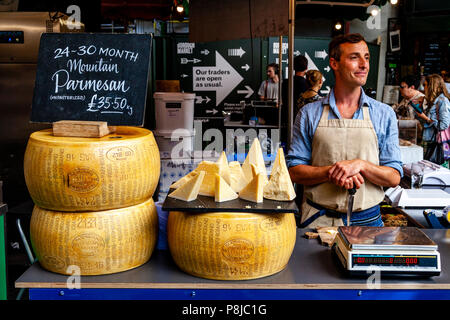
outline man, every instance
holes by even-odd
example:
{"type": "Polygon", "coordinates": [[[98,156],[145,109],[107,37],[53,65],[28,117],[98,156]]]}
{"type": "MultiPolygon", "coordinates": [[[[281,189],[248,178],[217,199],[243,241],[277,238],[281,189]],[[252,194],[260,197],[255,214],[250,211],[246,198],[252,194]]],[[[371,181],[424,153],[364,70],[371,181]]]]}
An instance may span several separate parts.
{"type": "MultiPolygon", "coordinates": [[[[295,106],[296,102],[302,93],[304,93],[309,87],[305,77],[308,67],[308,61],[306,57],[302,55],[300,55],[294,58],[294,71],[295,71],[293,79],[293,105],[295,106]]],[[[284,81],[282,85],[282,99],[283,103],[286,107],[283,110],[283,116],[282,114],[283,119],[287,119],[288,93],[288,82],[284,81]]],[[[296,114],[292,115],[295,119],[296,114]]]]}
{"type": "Polygon", "coordinates": [[[294,104],[300,96],[303,93],[308,89],[308,85],[305,77],[308,67],[308,62],[305,56],[301,55],[300,55],[294,58],[294,68],[295,72],[293,80],[294,86],[293,92],[294,94],[294,104]]]}
{"type": "Polygon", "coordinates": [[[335,37],[329,44],[329,63],[335,75],[335,86],[328,96],[322,100],[304,106],[296,117],[291,148],[287,157],[287,163],[292,181],[304,185],[306,201],[302,205],[301,227],[331,226],[346,225],[347,199],[347,189],[356,188],[351,225],[383,226],[380,213],[379,204],[384,198],[383,187],[394,187],[398,184],[403,173],[398,142],[398,133],[396,116],[391,107],[366,96],[361,87],[366,83],[369,70],[369,50],[364,38],[358,34],[348,34],[335,37]]]}
{"type": "MultiPolygon", "coordinates": [[[[416,89],[420,86],[420,79],[413,76],[406,76],[400,83],[400,87],[399,92],[403,98],[401,102],[393,106],[393,108],[397,115],[397,118],[403,120],[411,120],[415,119],[414,107],[418,103],[422,107],[424,100],[425,95],[416,89]]],[[[419,113],[424,109],[421,107],[423,109],[417,110],[419,113]]]]}
{"type": "Polygon", "coordinates": [[[266,72],[268,79],[263,81],[262,82],[258,91],[258,94],[261,100],[273,100],[278,103],[279,78],[278,76],[279,68],[278,64],[272,63],[267,66],[266,72]]]}

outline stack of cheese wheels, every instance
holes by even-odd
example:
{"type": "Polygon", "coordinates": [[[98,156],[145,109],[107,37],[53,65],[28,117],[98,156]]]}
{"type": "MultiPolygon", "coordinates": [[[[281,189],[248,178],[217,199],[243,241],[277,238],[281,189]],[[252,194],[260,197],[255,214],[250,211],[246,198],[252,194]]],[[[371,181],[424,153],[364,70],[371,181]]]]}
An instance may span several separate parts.
{"type": "Polygon", "coordinates": [[[275,214],[244,213],[228,212],[216,212],[196,214],[187,212],[171,211],[168,220],[168,242],[172,257],[179,268],[185,272],[198,277],[219,280],[243,280],[259,278],[271,275],[284,269],[288,262],[293,251],[296,239],[296,225],[293,213],[275,214]]]}
{"type": "Polygon", "coordinates": [[[99,138],[57,137],[52,135],[52,130],[44,130],[32,133],[29,139],[24,160],[24,168],[25,178],[29,192],[35,204],[30,227],[33,248],[42,266],[51,271],[64,274],[71,274],[70,265],[78,266],[82,275],[98,275],[124,271],[138,266],[148,261],[156,244],[158,225],[157,211],[152,196],[159,180],[160,168],[160,160],[159,151],[152,132],[146,129],[134,127],[118,127],[116,132],[99,138]]]}

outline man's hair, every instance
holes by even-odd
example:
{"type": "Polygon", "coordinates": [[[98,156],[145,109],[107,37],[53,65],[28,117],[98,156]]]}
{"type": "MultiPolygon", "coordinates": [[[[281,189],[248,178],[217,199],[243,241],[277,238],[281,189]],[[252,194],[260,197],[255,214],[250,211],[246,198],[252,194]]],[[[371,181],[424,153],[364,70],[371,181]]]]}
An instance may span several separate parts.
{"type": "Polygon", "coordinates": [[[366,42],[364,38],[361,34],[357,33],[353,33],[351,34],[339,35],[333,38],[329,44],[329,56],[330,58],[334,58],[336,61],[340,61],[341,53],[340,48],[340,44],[347,43],[358,43],[362,41],[366,42]]]}
{"type": "Polygon", "coordinates": [[[405,82],[406,83],[408,87],[410,87],[414,85],[414,89],[418,89],[420,85],[420,78],[412,75],[410,75],[403,77],[401,80],[401,82],[405,82]]]}
{"type": "Polygon", "coordinates": [[[307,70],[308,66],[308,61],[306,57],[302,55],[300,55],[294,58],[294,68],[295,72],[302,72],[307,70]]]}

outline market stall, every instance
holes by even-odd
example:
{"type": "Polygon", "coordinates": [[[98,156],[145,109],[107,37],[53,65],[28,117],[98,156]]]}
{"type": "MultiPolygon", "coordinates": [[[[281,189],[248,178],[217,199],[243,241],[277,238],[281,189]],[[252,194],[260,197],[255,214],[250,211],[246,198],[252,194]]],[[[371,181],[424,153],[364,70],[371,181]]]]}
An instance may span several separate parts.
{"type": "Polygon", "coordinates": [[[72,300],[77,299],[114,299],[197,300],[259,300],[287,300],[291,299],[320,300],[334,299],[343,300],[446,300],[450,298],[450,273],[448,262],[450,258],[449,233],[445,230],[425,230],[426,234],[437,243],[441,254],[442,270],[439,276],[427,278],[404,277],[398,278],[383,278],[378,282],[373,281],[373,272],[367,273],[366,277],[358,278],[348,277],[340,270],[338,262],[334,259],[330,248],[321,244],[316,240],[308,240],[303,236],[309,229],[298,229],[294,251],[285,269],[274,275],[254,280],[238,281],[220,281],[198,278],[182,272],[174,263],[168,251],[157,251],[149,262],[136,269],[112,275],[85,277],[77,279],[81,289],[68,289],[67,284],[75,285],[73,277],[54,274],[43,269],[36,263],[15,282],[17,287],[30,289],[30,299],[72,300]]]}

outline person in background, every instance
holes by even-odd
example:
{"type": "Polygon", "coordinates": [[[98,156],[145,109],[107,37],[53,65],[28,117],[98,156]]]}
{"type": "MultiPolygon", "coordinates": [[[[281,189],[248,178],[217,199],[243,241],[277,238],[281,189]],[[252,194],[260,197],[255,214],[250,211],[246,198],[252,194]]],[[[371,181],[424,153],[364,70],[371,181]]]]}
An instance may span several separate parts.
{"type": "Polygon", "coordinates": [[[305,77],[307,72],[308,66],[308,61],[306,57],[302,55],[300,55],[294,58],[294,67],[295,75],[294,73],[293,83],[294,87],[293,92],[294,96],[293,97],[294,104],[300,96],[303,93],[308,89],[308,85],[307,81],[305,77]]]}
{"type": "Polygon", "coordinates": [[[272,63],[267,66],[266,72],[268,79],[262,82],[258,91],[258,94],[261,100],[273,100],[278,103],[279,78],[278,76],[279,68],[278,64],[272,63]]]}
{"type": "Polygon", "coordinates": [[[393,108],[396,113],[398,119],[403,120],[411,120],[415,119],[414,107],[419,103],[419,108],[416,110],[421,112],[424,110],[424,106],[423,106],[425,95],[416,89],[420,86],[420,80],[416,77],[410,75],[405,77],[401,81],[399,90],[400,94],[403,98],[400,103],[393,105],[393,108]],[[410,102],[412,101],[416,102],[413,104],[410,102]]]}
{"type": "MultiPolygon", "coordinates": [[[[450,95],[441,76],[437,74],[427,75],[424,83],[425,95],[428,107],[426,111],[420,113],[416,111],[417,117],[421,119],[425,122],[424,125],[422,141],[424,148],[424,154],[432,141],[435,130],[445,130],[450,124],[450,95]]],[[[449,165],[448,160],[443,165],[448,168],[449,165]]]]}
{"type": "Polygon", "coordinates": [[[294,116],[296,116],[298,112],[303,106],[307,104],[318,100],[322,98],[319,93],[323,83],[323,76],[321,72],[317,70],[310,70],[306,72],[306,80],[308,85],[308,89],[300,95],[296,102],[295,107],[294,116]]]}
{"type": "Polygon", "coordinates": [[[305,201],[302,206],[301,227],[314,228],[320,226],[337,226],[346,224],[346,214],[348,206],[348,189],[356,188],[351,219],[351,225],[383,227],[379,205],[384,199],[383,187],[394,187],[398,185],[403,173],[396,116],[391,107],[367,96],[362,88],[366,83],[370,66],[370,55],[366,41],[360,34],[345,34],[333,38],[329,45],[329,65],[333,70],[335,78],[335,86],[325,98],[307,105],[300,109],[295,121],[291,146],[286,159],[291,179],[295,183],[304,185],[305,201]]]}
{"type": "Polygon", "coordinates": [[[442,70],[441,73],[441,75],[444,81],[448,92],[450,92],[450,72],[446,70],[442,70]]]}

